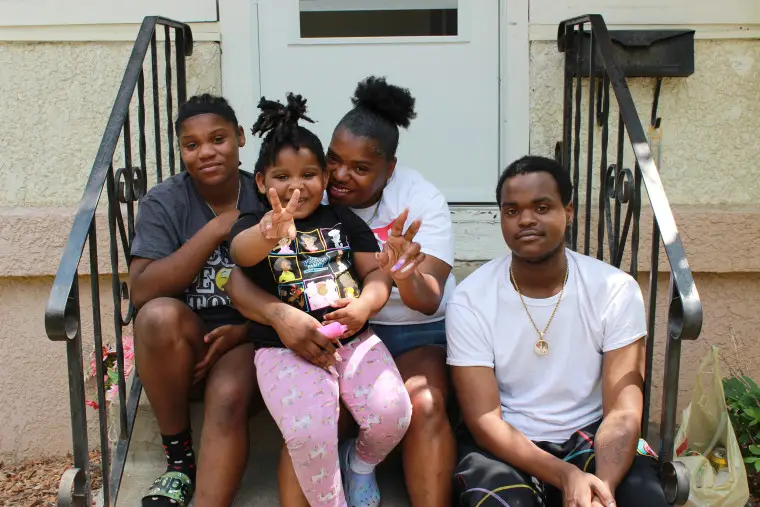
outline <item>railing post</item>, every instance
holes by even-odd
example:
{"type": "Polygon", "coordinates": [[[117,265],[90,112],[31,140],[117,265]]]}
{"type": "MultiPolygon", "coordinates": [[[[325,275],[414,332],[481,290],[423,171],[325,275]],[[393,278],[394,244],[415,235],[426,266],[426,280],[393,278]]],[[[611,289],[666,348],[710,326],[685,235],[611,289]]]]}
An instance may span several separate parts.
{"type": "Polygon", "coordinates": [[[71,507],[89,507],[91,503],[91,496],[89,462],[88,441],[85,398],[84,371],[81,326],[78,271],[73,281],[68,303],[67,318],[72,319],[71,324],[76,324],[76,330],[66,343],[68,373],[71,414],[71,420],[74,466],[83,476],[83,480],[73,474],[63,478],[61,484],[61,491],[73,491],[73,496],[70,503],[71,507]],[[71,485],[64,484],[65,479],[71,480],[71,485]]]}
{"type": "Polygon", "coordinates": [[[681,349],[682,341],[680,337],[672,332],[672,320],[678,309],[680,302],[673,273],[671,271],[669,288],[670,300],[670,307],[668,323],[668,336],[666,344],[664,381],[662,400],[661,431],[659,451],[661,461],[666,462],[671,461],[674,457],[675,430],[676,426],[678,390],[680,371],[681,349]]]}

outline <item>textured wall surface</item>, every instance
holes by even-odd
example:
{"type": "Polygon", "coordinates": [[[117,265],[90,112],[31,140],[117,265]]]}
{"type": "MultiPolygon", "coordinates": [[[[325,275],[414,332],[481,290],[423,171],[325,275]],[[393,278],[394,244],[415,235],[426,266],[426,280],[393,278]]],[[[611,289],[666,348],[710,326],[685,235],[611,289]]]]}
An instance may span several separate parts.
{"type": "MultiPolygon", "coordinates": [[[[760,108],[757,101],[760,96],[760,40],[696,40],[695,45],[695,74],[687,78],[668,78],[663,81],[659,109],[663,127],[661,174],[670,202],[684,204],[755,203],[760,201],[760,182],[756,162],[758,147],[756,132],[760,125],[760,108]]],[[[555,143],[562,140],[563,54],[558,53],[555,42],[532,42],[531,47],[531,121],[530,144],[532,153],[553,156],[555,143]]],[[[642,123],[648,126],[655,79],[640,78],[628,80],[642,123]]],[[[587,86],[582,111],[583,125],[587,117],[587,86]]],[[[618,111],[613,105],[610,117],[616,120],[618,111]]],[[[594,145],[599,146],[598,128],[594,145]]],[[[585,141],[580,151],[585,154],[585,141]]],[[[617,133],[611,131],[611,140],[617,133]]],[[[585,168],[583,155],[581,166],[585,168]]]]}
{"type": "MultiPolygon", "coordinates": [[[[0,279],[0,298],[3,302],[0,312],[0,383],[2,390],[0,402],[0,459],[13,461],[33,456],[70,453],[71,439],[66,350],[66,343],[49,341],[45,333],[43,316],[52,281],[50,277],[0,279]]],[[[84,360],[89,370],[89,354],[94,348],[93,342],[90,281],[89,277],[80,277],[80,291],[84,360]]],[[[103,340],[105,345],[114,342],[110,278],[101,277],[100,282],[103,340]]],[[[97,416],[92,409],[86,408],[91,446],[97,442],[97,416]]],[[[87,385],[89,399],[96,399],[93,392],[94,384],[91,380],[87,385]]]]}
{"type": "MultiPolygon", "coordinates": [[[[0,202],[2,206],[77,205],[95,157],[112,106],[128,60],[132,43],[0,43],[0,202]]],[[[219,47],[217,43],[195,43],[193,55],[188,62],[188,94],[206,91],[219,93],[221,86],[219,47]]],[[[133,132],[136,131],[136,113],[133,117],[133,132]]],[[[148,117],[148,125],[152,124],[152,117],[148,117]]],[[[132,149],[136,153],[136,138],[132,149]]]]}

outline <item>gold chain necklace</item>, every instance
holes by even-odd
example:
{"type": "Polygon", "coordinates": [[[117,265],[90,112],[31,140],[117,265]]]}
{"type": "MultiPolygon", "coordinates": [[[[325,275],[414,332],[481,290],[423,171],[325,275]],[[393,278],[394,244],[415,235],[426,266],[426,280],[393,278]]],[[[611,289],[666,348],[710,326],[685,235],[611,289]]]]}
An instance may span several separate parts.
{"type": "Polygon", "coordinates": [[[564,289],[568,280],[569,268],[568,261],[566,257],[566,269],[562,287],[559,293],[559,298],[543,331],[540,330],[534,321],[515,278],[511,263],[510,266],[510,278],[516,289],[522,304],[529,319],[535,330],[539,336],[539,340],[534,344],[534,352],[540,356],[544,356],[548,354],[549,350],[549,344],[544,338],[547,331],[556,313],[563,296],[564,289]]]}

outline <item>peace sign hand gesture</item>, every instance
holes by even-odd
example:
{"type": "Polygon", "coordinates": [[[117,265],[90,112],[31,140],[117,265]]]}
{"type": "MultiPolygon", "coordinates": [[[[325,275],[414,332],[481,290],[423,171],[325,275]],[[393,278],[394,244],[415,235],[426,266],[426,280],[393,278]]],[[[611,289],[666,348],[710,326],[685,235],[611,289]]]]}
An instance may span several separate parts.
{"type": "Polygon", "coordinates": [[[296,238],[296,230],[293,215],[297,209],[300,193],[299,189],[294,191],[285,209],[283,209],[281,202],[275,190],[271,187],[268,192],[268,196],[272,209],[261,220],[259,225],[262,235],[267,239],[277,240],[288,237],[291,241],[296,238]]]}
{"type": "Polygon", "coordinates": [[[421,226],[421,220],[417,219],[412,222],[404,234],[403,230],[409,214],[408,207],[396,218],[386,242],[383,246],[382,252],[378,256],[378,263],[382,271],[388,274],[395,280],[402,280],[408,278],[425,259],[425,254],[421,252],[421,245],[413,240],[421,226]]]}

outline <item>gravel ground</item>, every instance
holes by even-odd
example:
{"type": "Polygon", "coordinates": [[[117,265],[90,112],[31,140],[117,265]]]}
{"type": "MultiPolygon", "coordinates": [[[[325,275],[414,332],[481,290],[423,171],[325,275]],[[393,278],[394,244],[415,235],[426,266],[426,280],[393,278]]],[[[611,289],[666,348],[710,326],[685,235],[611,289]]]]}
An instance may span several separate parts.
{"type": "MultiPolygon", "coordinates": [[[[53,507],[57,505],[57,494],[60,478],[65,470],[74,465],[71,455],[65,457],[47,458],[27,461],[13,465],[5,465],[0,460],[0,507],[29,507],[38,506],[53,507]]],[[[100,454],[97,450],[90,453],[90,460],[94,489],[99,488],[101,483],[100,476],[100,454]]]]}

